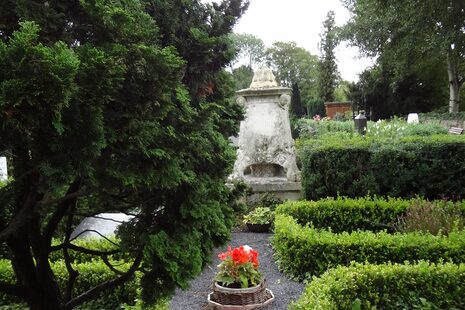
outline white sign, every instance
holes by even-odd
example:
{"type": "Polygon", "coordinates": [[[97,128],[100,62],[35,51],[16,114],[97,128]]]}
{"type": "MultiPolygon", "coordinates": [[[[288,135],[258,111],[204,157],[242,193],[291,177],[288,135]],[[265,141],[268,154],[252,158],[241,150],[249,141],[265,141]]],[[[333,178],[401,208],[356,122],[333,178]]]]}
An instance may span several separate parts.
{"type": "Polygon", "coordinates": [[[8,177],[7,168],[7,162],[6,157],[0,157],[0,181],[6,181],[8,177]]]}

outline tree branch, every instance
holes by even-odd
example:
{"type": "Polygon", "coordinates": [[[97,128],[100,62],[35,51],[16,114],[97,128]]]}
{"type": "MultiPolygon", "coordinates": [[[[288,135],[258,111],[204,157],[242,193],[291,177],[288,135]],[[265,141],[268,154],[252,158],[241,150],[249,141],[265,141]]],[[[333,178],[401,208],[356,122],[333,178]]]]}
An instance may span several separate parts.
{"type": "Polygon", "coordinates": [[[80,178],[78,178],[70,185],[66,194],[63,198],[58,200],[60,201],[56,210],[53,214],[51,218],[44,229],[43,238],[46,244],[51,244],[51,240],[55,231],[57,228],[60,222],[66,214],[69,209],[72,205],[72,204],[76,202],[78,192],[80,185],[80,178]]]}
{"type": "MultiPolygon", "coordinates": [[[[72,291],[76,280],[79,274],[79,272],[72,267],[71,260],[67,247],[63,247],[63,252],[65,263],[68,273],[68,282],[65,290],[64,299],[67,303],[72,297],[72,291]]],[[[66,232],[65,237],[64,244],[69,244],[70,237],[72,230],[73,215],[72,213],[68,215],[66,223],[66,232]]],[[[72,211],[75,207],[75,204],[71,209],[72,211]]]]}
{"type": "Polygon", "coordinates": [[[78,238],[78,237],[86,232],[93,232],[97,234],[101,237],[108,241],[109,242],[119,247],[119,245],[114,242],[104,235],[98,231],[93,229],[87,229],[85,230],[84,230],[75,236],[69,241],[72,241],[78,238]]]}
{"type": "Polygon", "coordinates": [[[112,289],[124,283],[130,279],[138,268],[143,258],[143,254],[142,250],[140,250],[133,264],[129,270],[120,276],[102,283],[89,290],[66,303],[65,308],[68,309],[72,309],[78,305],[90,300],[94,298],[104,291],[110,289],[112,289]]]}
{"type": "Polygon", "coordinates": [[[102,255],[104,256],[101,256],[101,257],[103,261],[107,266],[107,267],[115,273],[118,274],[123,275],[124,273],[124,272],[117,270],[109,261],[107,257],[107,256],[102,255]]]}

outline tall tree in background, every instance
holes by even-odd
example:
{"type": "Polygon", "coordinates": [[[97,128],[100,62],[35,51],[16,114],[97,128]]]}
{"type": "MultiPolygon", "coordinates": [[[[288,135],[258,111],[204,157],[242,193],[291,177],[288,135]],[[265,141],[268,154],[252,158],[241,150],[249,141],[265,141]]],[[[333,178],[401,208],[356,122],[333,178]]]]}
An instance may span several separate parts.
{"type": "Polygon", "coordinates": [[[234,47],[238,52],[234,62],[236,63],[242,61],[244,62],[243,65],[253,68],[258,65],[263,61],[265,54],[265,46],[263,40],[251,34],[243,33],[240,34],[236,33],[232,33],[230,36],[234,47]]]}
{"type": "Polygon", "coordinates": [[[273,71],[280,85],[288,87],[292,87],[293,83],[298,83],[301,93],[302,100],[304,103],[311,99],[316,97],[317,87],[317,75],[318,57],[312,54],[303,48],[299,47],[293,42],[275,42],[271,47],[266,49],[266,60],[267,64],[273,71]]]}
{"type": "Polygon", "coordinates": [[[335,26],[335,15],[334,11],[329,11],[323,24],[323,31],[320,35],[321,40],[319,48],[321,54],[318,69],[319,80],[318,89],[318,93],[320,98],[325,100],[325,102],[330,102],[334,101],[334,92],[337,86],[338,71],[336,61],[335,53],[334,51],[338,43],[335,26]]]}
{"type": "Polygon", "coordinates": [[[304,116],[306,112],[306,110],[302,104],[301,96],[299,87],[297,83],[293,83],[292,86],[291,107],[291,112],[295,117],[300,118],[304,116]]]}
{"type": "Polygon", "coordinates": [[[43,1],[1,1],[0,15],[0,152],[10,155],[13,165],[12,181],[0,189],[0,243],[8,247],[8,258],[12,263],[16,279],[0,279],[0,291],[24,300],[31,309],[72,309],[125,282],[139,269],[143,272],[143,296],[147,301],[167,293],[177,286],[185,287],[188,280],[201,270],[213,247],[226,239],[234,219],[230,194],[223,182],[233,163],[234,153],[226,138],[237,132],[242,113],[232,98],[232,83],[222,69],[231,61],[234,55],[228,35],[248,4],[240,0],[226,0],[218,4],[203,4],[195,0],[43,1]],[[75,250],[91,257],[106,257],[109,253],[75,246],[70,238],[72,230],[83,217],[111,210],[134,214],[135,218],[120,229],[120,249],[129,255],[133,263],[130,268],[89,290],[76,292],[77,273],[70,253],[75,250]],[[49,261],[51,253],[61,253],[69,274],[69,281],[63,285],[58,283],[49,261]],[[51,246],[54,238],[60,244],[51,246]]]}
{"type": "Polygon", "coordinates": [[[438,63],[443,63],[448,76],[449,102],[449,112],[459,112],[460,90],[465,81],[465,2],[461,0],[429,1],[418,0],[404,1],[400,0],[388,1],[366,0],[342,0],[343,4],[351,13],[351,19],[345,27],[346,37],[363,50],[367,55],[376,56],[382,59],[384,63],[393,63],[396,67],[396,75],[407,75],[416,69],[417,64],[434,59],[438,63]]]}

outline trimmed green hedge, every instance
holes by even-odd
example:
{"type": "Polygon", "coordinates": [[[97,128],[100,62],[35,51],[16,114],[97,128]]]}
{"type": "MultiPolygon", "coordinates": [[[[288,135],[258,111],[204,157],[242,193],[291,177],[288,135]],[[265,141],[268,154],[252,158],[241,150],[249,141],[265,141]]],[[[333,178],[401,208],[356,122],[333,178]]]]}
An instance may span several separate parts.
{"type": "Polygon", "coordinates": [[[412,201],[393,198],[385,199],[384,198],[370,197],[354,199],[341,197],[335,198],[327,198],[316,201],[288,201],[278,206],[275,212],[277,214],[290,215],[301,225],[309,224],[318,229],[328,228],[337,233],[345,231],[364,230],[377,231],[384,230],[395,221],[397,217],[401,216],[412,203],[412,201]]]}
{"type": "Polygon", "coordinates": [[[373,231],[390,230],[397,219],[412,205],[419,206],[433,204],[435,207],[442,208],[447,206],[459,208],[465,218],[465,201],[458,202],[454,203],[449,201],[440,200],[430,201],[417,198],[406,200],[398,198],[362,197],[364,198],[348,198],[340,197],[334,198],[330,197],[314,201],[288,201],[278,206],[275,211],[276,214],[290,215],[301,225],[309,224],[313,227],[319,229],[331,229],[332,232],[339,233],[344,231],[349,232],[357,230],[366,230],[373,231]]]}
{"type": "Polygon", "coordinates": [[[339,195],[351,197],[362,197],[368,194],[373,195],[410,198],[418,196],[433,199],[446,197],[456,199],[465,198],[465,136],[443,135],[424,137],[405,137],[398,140],[379,139],[353,136],[348,139],[341,139],[337,137],[301,143],[300,159],[302,164],[302,184],[304,197],[309,200],[314,200],[327,197],[335,197],[339,195]]]}
{"type": "Polygon", "coordinates": [[[386,265],[356,264],[349,267],[341,267],[330,270],[319,278],[314,278],[298,301],[290,306],[291,310],[308,309],[322,310],[353,309],[383,309],[387,310],[408,309],[465,309],[465,264],[456,265],[450,263],[442,264],[430,264],[425,261],[415,265],[384,264],[386,265]]]}
{"type": "MultiPolygon", "coordinates": [[[[77,308],[81,309],[119,309],[121,304],[126,303],[132,305],[138,296],[137,289],[139,285],[140,274],[136,273],[136,278],[115,289],[106,291],[97,299],[86,303],[77,308]]],[[[72,265],[80,273],[76,281],[73,292],[74,294],[81,293],[104,281],[112,279],[115,275],[103,262],[97,261],[87,261],[89,262],[72,265]]],[[[68,279],[68,273],[64,261],[60,260],[52,263],[52,267],[59,282],[60,286],[64,287],[68,279]]],[[[15,277],[9,260],[0,260],[0,280],[8,282],[14,281],[15,277]]],[[[9,309],[15,309],[16,305],[20,303],[20,300],[0,293],[0,305],[12,305],[9,309]]],[[[131,263],[119,262],[111,262],[116,265],[118,270],[124,271],[128,269],[131,263]]],[[[25,308],[25,306],[20,304],[17,309],[25,308]]]]}
{"type": "Polygon", "coordinates": [[[351,261],[375,263],[394,262],[402,263],[406,261],[429,260],[435,262],[443,259],[458,263],[465,262],[465,231],[457,232],[451,232],[447,237],[442,235],[436,236],[429,234],[421,233],[389,234],[385,232],[355,231],[351,233],[345,232],[338,234],[325,230],[320,230],[299,225],[291,216],[277,215],[275,219],[275,232],[272,243],[275,250],[276,260],[280,269],[301,279],[314,275],[320,275],[329,268],[340,265],[349,265],[351,261]]]}

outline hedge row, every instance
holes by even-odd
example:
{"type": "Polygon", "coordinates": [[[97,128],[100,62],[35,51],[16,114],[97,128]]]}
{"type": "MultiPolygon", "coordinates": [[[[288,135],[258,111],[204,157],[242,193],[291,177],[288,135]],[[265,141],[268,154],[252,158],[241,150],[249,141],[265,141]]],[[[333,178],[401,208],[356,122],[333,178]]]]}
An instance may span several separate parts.
{"type": "Polygon", "coordinates": [[[465,309],[465,264],[431,264],[423,261],[416,265],[382,264],[384,265],[356,264],[349,267],[342,267],[331,269],[319,278],[314,278],[298,301],[290,306],[291,310],[306,309],[334,310],[339,309],[419,309],[465,309]]]}
{"type": "Polygon", "coordinates": [[[431,201],[420,199],[419,198],[407,200],[396,198],[364,197],[360,198],[347,198],[338,196],[337,198],[330,197],[316,201],[288,201],[278,206],[275,210],[276,214],[280,214],[292,216],[300,225],[310,224],[313,227],[319,229],[331,229],[332,232],[339,233],[344,231],[349,232],[357,230],[367,230],[372,231],[391,230],[393,225],[399,217],[403,215],[408,208],[412,206],[434,205],[434,207],[440,208],[451,207],[460,209],[465,218],[465,201],[458,202],[454,203],[450,201],[439,200],[431,201]]]}
{"type": "Polygon", "coordinates": [[[378,231],[387,229],[396,219],[403,214],[408,207],[412,204],[412,200],[406,200],[391,198],[387,199],[374,197],[369,197],[353,199],[341,197],[335,198],[327,198],[316,201],[288,201],[280,205],[276,209],[276,214],[290,215],[301,225],[309,224],[313,227],[319,229],[328,228],[337,233],[345,231],[363,230],[378,231]]]}
{"type": "Polygon", "coordinates": [[[465,231],[451,232],[447,237],[442,235],[437,236],[421,233],[390,234],[386,232],[355,231],[351,233],[345,232],[339,234],[324,230],[320,230],[298,224],[291,216],[277,215],[275,219],[275,232],[273,240],[273,246],[275,250],[278,265],[281,269],[297,278],[307,278],[312,275],[319,275],[325,272],[328,268],[340,265],[349,265],[351,261],[379,264],[390,261],[400,263],[406,261],[429,260],[433,262],[445,260],[457,263],[465,262],[465,231]]]}
{"type": "Polygon", "coordinates": [[[382,196],[411,198],[418,196],[434,199],[446,197],[457,199],[465,197],[465,137],[449,135],[440,135],[425,137],[407,137],[396,140],[377,140],[373,138],[353,137],[348,141],[343,139],[329,138],[325,140],[314,140],[310,143],[302,143],[301,149],[299,153],[302,166],[302,185],[305,198],[311,200],[341,195],[351,197],[362,197],[368,194],[382,196]]]}
{"type": "MultiPolygon", "coordinates": [[[[137,290],[139,283],[140,275],[136,273],[136,278],[112,290],[105,291],[98,299],[88,302],[79,307],[81,309],[119,309],[121,304],[125,303],[133,305],[138,295],[137,290]]],[[[79,272],[74,288],[74,296],[87,290],[98,284],[115,277],[115,273],[112,271],[102,262],[94,260],[84,263],[76,264],[72,266],[79,272]]],[[[61,287],[66,285],[68,278],[68,273],[63,260],[52,263],[52,267],[61,287]]],[[[15,278],[10,261],[6,260],[0,260],[0,281],[12,282],[15,278]]],[[[20,300],[4,294],[0,293],[0,305],[13,305],[9,308],[4,307],[1,309],[22,309],[26,308],[24,304],[20,304],[20,300]]],[[[118,270],[125,271],[130,267],[130,263],[122,262],[113,262],[117,267],[118,270]]]]}

